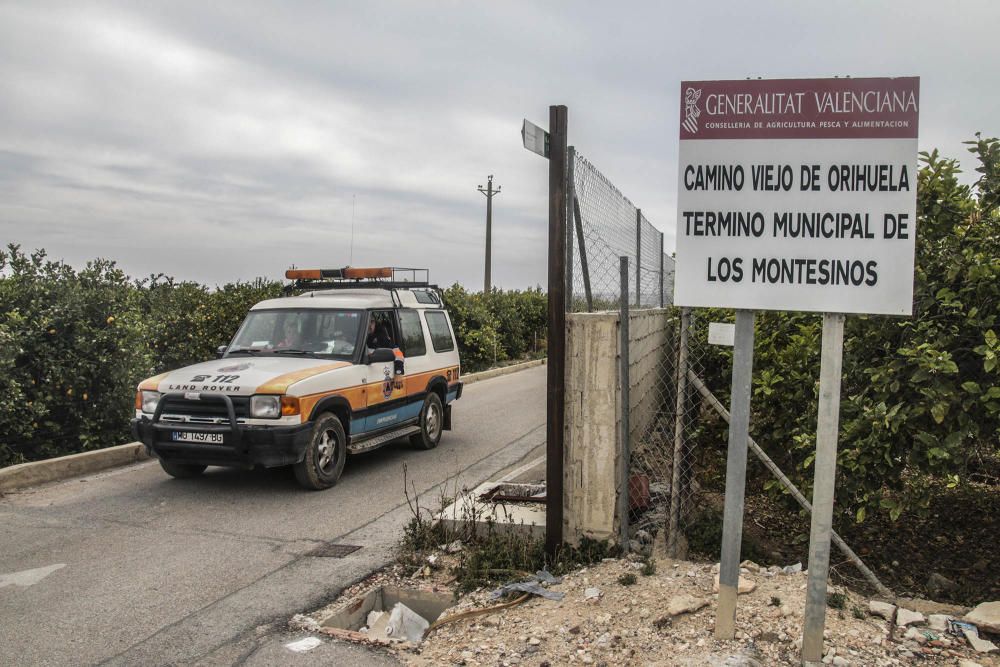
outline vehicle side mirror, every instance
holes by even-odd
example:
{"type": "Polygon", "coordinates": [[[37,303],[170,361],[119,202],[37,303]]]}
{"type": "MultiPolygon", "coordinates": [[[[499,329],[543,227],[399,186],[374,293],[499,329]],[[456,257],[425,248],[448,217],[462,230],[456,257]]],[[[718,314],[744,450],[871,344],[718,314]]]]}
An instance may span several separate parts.
{"type": "Polygon", "coordinates": [[[217,358],[222,358],[224,355],[228,347],[227,345],[221,345],[216,349],[217,358]]]}
{"type": "Polygon", "coordinates": [[[388,348],[375,348],[368,356],[368,364],[383,363],[390,363],[395,361],[395,355],[392,349],[388,348]]]}

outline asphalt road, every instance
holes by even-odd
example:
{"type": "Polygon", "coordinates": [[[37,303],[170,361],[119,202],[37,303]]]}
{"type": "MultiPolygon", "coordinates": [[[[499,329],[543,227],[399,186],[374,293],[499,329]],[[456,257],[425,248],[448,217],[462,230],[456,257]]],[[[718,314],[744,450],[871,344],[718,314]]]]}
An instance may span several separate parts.
{"type": "MultiPolygon", "coordinates": [[[[402,442],[350,460],[339,485],[324,492],[300,490],[289,469],[249,472],[212,468],[197,480],[173,480],[152,461],[96,475],[44,486],[0,498],[0,665],[300,664],[280,643],[289,616],[330,602],[340,591],[386,563],[410,513],[404,494],[404,465],[408,487],[420,493],[422,504],[435,506],[442,488],[476,484],[543,452],[545,412],[545,366],[469,385],[455,409],[455,430],[446,433],[435,451],[415,451],[402,442]],[[359,545],[363,548],[343,559],[309,556],[309,552],[329,542],[359,545]]],[[[326,661],[380,664],[383,658],[343,644],[316,650],[326,661]]]]}

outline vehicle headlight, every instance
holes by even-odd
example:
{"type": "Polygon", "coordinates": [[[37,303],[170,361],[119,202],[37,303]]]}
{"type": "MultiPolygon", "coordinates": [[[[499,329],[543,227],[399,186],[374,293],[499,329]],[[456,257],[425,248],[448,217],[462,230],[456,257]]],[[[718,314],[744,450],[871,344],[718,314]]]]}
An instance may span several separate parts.
{"type": "Polygon", "coordinates": [[[269,395],[256,395],[251,397],[251,417],[269,419],[278,418],[281,414],[281,404],[279,396],[269,395]]]}
{"type": "Polygon", "coordinates": [[[161,395],[160,392],[156,391],[143,390],[141,393],[141,408],[142,412],[151,414],[155,413],[156,408],[161,395]]]}

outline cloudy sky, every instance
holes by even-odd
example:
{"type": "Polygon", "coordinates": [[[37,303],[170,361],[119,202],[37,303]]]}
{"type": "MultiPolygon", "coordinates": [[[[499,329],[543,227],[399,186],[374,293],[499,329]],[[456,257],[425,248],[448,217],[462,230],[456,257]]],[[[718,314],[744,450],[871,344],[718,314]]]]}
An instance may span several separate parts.
{"type": "Polygon", "coordinates": [[[965,159],[963,141],[977,131],[1000,134],[1000,38],[1000,2],[811,2],[758,0],[752,3],[360,2],[49,2],[0,2],[0,241],[41,249],[77,265],[97,256],[115,259],[134,277],[160,272],[214,284],[261,275],[279,277],[288,265],[338,267],[351,261],[352,200],[355,204],[353,263],[429,266],[436,281],[481,287],[485,202],[476,189],[491,172],[503,188],[494,205],[494,282],[509,288],[545,283],[547,164],[521,147],[519,133],[522,117],[547,126],[549,104],[568,104],[572,142],[665,232],[672,248],[676,200],[677,109],[680,79],[916,75],[921,77],[921,147],[965,159]]]}

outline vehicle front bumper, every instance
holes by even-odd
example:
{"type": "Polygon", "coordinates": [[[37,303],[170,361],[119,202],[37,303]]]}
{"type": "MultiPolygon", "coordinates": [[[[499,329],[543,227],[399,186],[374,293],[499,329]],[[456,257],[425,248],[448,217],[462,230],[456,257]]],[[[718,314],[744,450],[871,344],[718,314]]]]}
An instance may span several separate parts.
{"type": "Polygon", "coordinates": [[[230,423],[214,424],[200,424],[160,421],[159,409],[152,417],[143,416],[131,420],[132,435],[144,444],[149,456],[176,463],[250,468],[255,466],[272,467],[294,464],[302,460],[312,434],[312,423],[290,426],[257,426],[238,423],[231,409],[231,402],[225,401],[230,409],[230,423]],[[224,440],[221,444],[174,441],[174,432],[210,433],[221,434],[224,440]]]}

